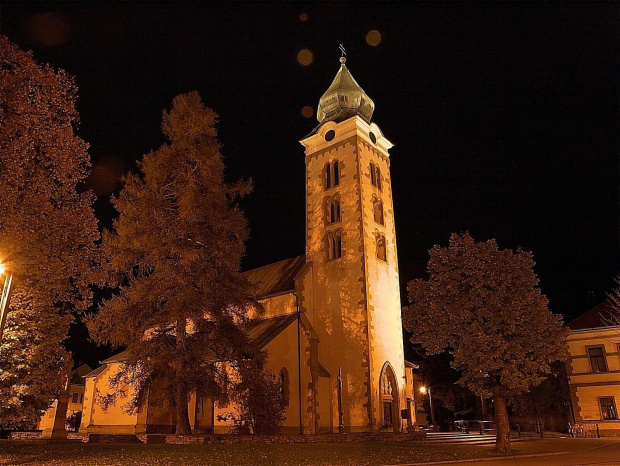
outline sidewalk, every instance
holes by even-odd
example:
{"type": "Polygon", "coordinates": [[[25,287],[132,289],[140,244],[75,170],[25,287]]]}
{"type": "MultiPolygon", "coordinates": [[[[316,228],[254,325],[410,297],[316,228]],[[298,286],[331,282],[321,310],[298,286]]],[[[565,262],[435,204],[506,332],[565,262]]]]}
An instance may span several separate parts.
{"type": "Polygon", "coordinates": [[[604,438],[602,439],[554,439],[525,442],[513,448],[513,455],[507,456],[443,462],[421,463],[412,463],[400,466],[455,464],[480,464],[484,466],[504,466],[508,465],[531,466],[544,464],[548,466],[603,465],[620,465],[620,439],[604,438]]]}

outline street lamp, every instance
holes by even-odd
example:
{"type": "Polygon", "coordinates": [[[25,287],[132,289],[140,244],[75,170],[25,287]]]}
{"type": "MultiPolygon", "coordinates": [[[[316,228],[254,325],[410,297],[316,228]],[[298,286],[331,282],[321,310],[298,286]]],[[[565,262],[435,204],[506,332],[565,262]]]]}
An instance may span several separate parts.
{"type": "Polygon", "coordinates": [[[8,312],[8,305],[10,296],[10,292],[12,281],[12,274],[7,272],[5,265],[0,261],[0,281],[4,281],[3,282],[2,292],[0,296],[0,342],[1,342],[3,334],[5,324],[6,320],[6,316],[8,312]]]}
{"type": "Polygon", "coordinates": [[[436,424],[435,419],[433,405],[431,391],[431,387],[422,386],[420,387],[420,391],[423,395],[424,394],[428,391],[430,405],[431,415],[431,419],[433,423],[434,426],[436,424]]]}

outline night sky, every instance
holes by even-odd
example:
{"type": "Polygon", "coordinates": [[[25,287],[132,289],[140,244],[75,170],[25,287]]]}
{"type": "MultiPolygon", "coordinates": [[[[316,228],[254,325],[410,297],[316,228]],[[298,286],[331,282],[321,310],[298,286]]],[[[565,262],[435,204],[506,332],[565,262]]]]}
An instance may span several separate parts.
{"type": "MultiPolygon", "coordinates": [[[[447,245],[450,233],[468,231],[478,240],[496,238],[501,248],[521,247],[534,253],[541,288],[550,300],[550,309],[569,320],[605,299],[619,271],[619,211],[619,7],[611,3],[325,3],[313,4],[255,3],[70,3],[0,3],[0,31],[21,48],[32,51],[37,59],[74,74],[79,90],[80,136],[90,144],[94,170],[88,185],[98,193],[96,211],[102,227],[109,227],[115,213],[109,203],[109,193],[118,189],[121,174],[135,168],[135,161],[164,142],[160,127],[162,110],[170,107],[174,95],[197,89],[205,103],[220,115],[219,131],[229,179],[253,178],[255,191],[242,203],[252,231],[243,268],[247,269],[304,253],[304,153],[299,141],[316,126],[316,104],[339,70],[339,43],[345,44],[349,70],[377,105],[372,119],[395,145],[390,154],[401,284],[425,274],[429,249],[435,244],[447,245]],[[313,62],[305,67],[297,61],[301,49],[311,50],[313,62]],[[380,33],[379,45],[369,45],[366,35],[374,29],[380,33]],[[305,105],[315,110],[309,119],[301,114],[305,105]]],[[[70,346],[78,356],[92,364],[107,353],[85,343],[85,333],[76,326],[70,346]]]]}

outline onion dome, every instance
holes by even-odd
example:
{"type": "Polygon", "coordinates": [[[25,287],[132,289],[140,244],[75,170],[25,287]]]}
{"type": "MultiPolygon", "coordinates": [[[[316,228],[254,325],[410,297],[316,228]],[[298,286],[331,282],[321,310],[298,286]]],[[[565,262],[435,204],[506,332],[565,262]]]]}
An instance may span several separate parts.
{"type": "Polygon", "coordinates": [[[330,86],[320,99],[317,112],[317,118],[320,123],[336,120],[342,120],[358,114],[369,123],[374,110],[374,103],[357,83],[345,65],[346,57],[340,57],[341,66],[335,78],[330,86]]]}

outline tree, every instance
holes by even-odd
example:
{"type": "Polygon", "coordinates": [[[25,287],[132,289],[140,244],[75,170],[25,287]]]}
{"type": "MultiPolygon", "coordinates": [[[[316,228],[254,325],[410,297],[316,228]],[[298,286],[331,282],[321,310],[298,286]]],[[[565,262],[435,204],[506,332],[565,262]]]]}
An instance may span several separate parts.
{"type": "Polygon", "coordinates": [[[240,360],[233,367],[234,377],[231,387],[230,399],[235,403],[235,412],[227,415],[234,420],[236,433],[252,433],[256,435],[272,435],[277,433],[280,425],[285,419],[284,414],[286,409],[287,401],[284,387],[273,372],[262,368],[260,358],[250,360],[240,360]]]}
{"type": "Polygon", "coordinates": [[[618,286],[613,289],[611,293],[608,293],[608,299],[607,301],[608,307],[607,311],[603,314],[601,316],[604,323],[610,326],[615,326],[620,327],[620,275],[615,278],[615,281],[618,286]]]}
{"type": "Polygon", "coordinates": [[[74,412],[68,417],[66,421],[66,425],[70,431],[76,432],[79,430],[81,423],[82,415],[82,411],[80,410],[81,411],[76,411],[74,412]]]}
{"type": "Polygon", "coordinates": [[[527,423],[539,425],[542,430],[553,430],[565,432],[570,419],[571,402],[565,363],[558,362],[553,365],[553,374],[549,375],[541,384],[535,387],[529,392],[517,398],[513,404],[513,412],[524,419],[527,423]]]}
{"type": "Polygon", "coordinates": [[[510,452],[510,433],[507,404],[511,400],[541,383],[552,370],[550,364],[555,361],[564,360],[566,351],[565,342],[566,333],[560,316],[550,313],[547,308],[548,301],[538,287],[538,280],[533,270],[534,262],[531,253],[523,251],[499,250],[496,241],[476,242],[469,234],[451,235],[449,247],[433,246],[428,264],[429,280],[416,279],[408,283],[410,306],[404,308],[404,320],[406,328],[413,333],[412,341],[421,343],[430,353],[440,353],[446,349],[454,356],[453,367],[463,373],[459,383],[468,387],[478,395],[493,396],[497,429],[496,450],[510,452]]]}
{"type": "Polygon", "coordinates": [[[246,221],[235,201],[250,191],[249,183],[228,184],[224,182],[224,165],[215,131],[216,114],[203,105],[197,92],[176,96],[170,112],[164,111],[162,128],[169,142],[145,156],[139,165],[140,175],[126,175],[123,190],[112,202],[120,215],[114,222],[114,232],[104,232],[104,249],[108,261],[106,267],[110,274],[108,285],[119,287],[119,292],[100,306],[99,313],[88,322],[89,329],[97,342],[126,347],[125,361],[112,383],[113,390],[104,402],[112,400],[128,385],[134,389],[128,408],[136,409],[145,401],[149,387],[156,383],[170,393],[176,404],[177,434],[191,434],[187,407],[188,397],[193,391],[200,396],[220,396],[222,375],[217,362],[252,356],[253,351],[239,325],[247,320],[249,307],[257,306],[251,285],[239,273],[240,260],[245,251],[244,243],[248,235],[246,221]]]}
{"type": "Polygon", "coordinates": [[[75,312],[83,311],[90,305],[92,296],[89,285],[96,277],[98,230],[92,207],[94,196],[91,192],[78,192],[79,187],[89,174],[90,166],[87,144],[74,133],[80,118],[76,108],[77,88],[72,77],[62,70],[55,71],[49,66],[36,63],[31,53],[22,52],[4,36],[0,36],[0,259],[13,276],[11,300],[4,333],[0,345],[0,423],[15,427],[28,427],[35,423],[63,386],[70,356],[62,345],[75,312]]]}

